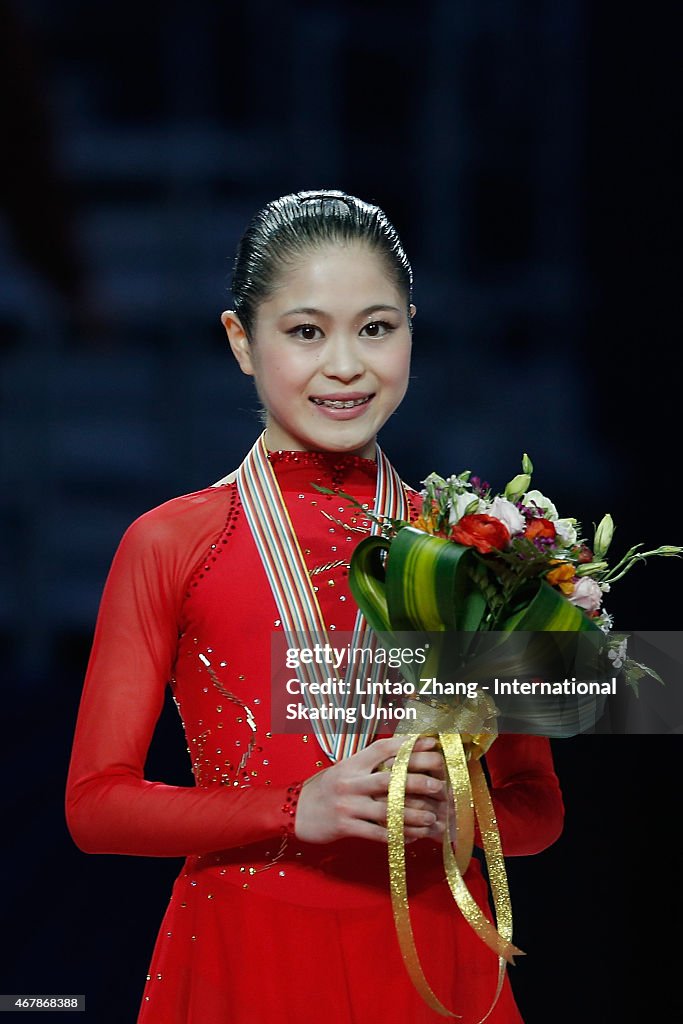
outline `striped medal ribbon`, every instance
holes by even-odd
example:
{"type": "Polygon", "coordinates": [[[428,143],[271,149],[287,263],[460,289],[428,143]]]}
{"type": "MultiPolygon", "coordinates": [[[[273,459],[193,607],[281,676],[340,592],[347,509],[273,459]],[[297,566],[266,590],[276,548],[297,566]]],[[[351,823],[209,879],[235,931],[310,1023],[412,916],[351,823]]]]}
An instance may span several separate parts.
{"type": "MultiPolygon", "coordinates": [[[[272,590],[282,627],[286,632],[296,635],[301,647],[329,643],[328,630],[307,570],[303,554],[266,448],[264,430],[237,471],[236,480],[243,508],[272,590]]],[[[365,746],[372,738],[377,724],[373,716],[363,717],[362,708],[370,709],[376,703],[371,695],[357,694],[355,675],[360,670],[371,691],[373,684],[384,682],[387,672],[386,664],[376,664],[374,653],[377,647],[377,640],[359,609],[356,617],[351,646],[353,651],[363,648],[372,650],[371,665],[363,659],[359,666],[349,657],[344,676],[344,695],[336,695],[336,706],[355,710],[355,722],[352,729],[347,722],[321,717],[311,719],[312,729],[326,755],[334,762],[347,757],[365,746]]],[[[377,444],[377,477],[374,510],[375,515],[408,520],[408,506],[402,481],[377,444]]],[[[301,665],[302,682],[327,683],[329,668],[323,664],[301,665]]],[[[312,693],[306,684],[304,699],[309,710],[321,710],[331,702],[329,695],[312,693]]],[[[371,533],[380,533],[380,526],[373,521],[371,533]]]]}

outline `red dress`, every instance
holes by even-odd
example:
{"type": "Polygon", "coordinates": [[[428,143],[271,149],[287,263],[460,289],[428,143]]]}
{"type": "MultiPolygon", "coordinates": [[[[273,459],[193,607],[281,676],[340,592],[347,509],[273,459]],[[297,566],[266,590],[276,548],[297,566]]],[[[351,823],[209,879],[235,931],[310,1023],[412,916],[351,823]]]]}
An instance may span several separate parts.
{"type": "MultiPolygon", "coordinates": [[[[372,1024],[432,1024],[440,1018],[424,1004],[412,986],[400,957],[390,904],[386,846],[363,840],[344,840],[321,846],[282,838],[288,787],[330,764],[313,735],[281,735],[270,732],[270,639],[280,619],[234,484],[225,484],[175,499],[142,516],[128,530],[115,557],[105,589],[77,725],[67,790],[67,817],[74,840],[86,852],[187,857],[174,888],[153,955],[138,1024],[372,1024]],[[178,787],[144,779],[145,758],[169,681],[182,718],[196,786],[178,787]]],[[[374,500],[376,464],[370,460],[323,453],[284,452],[269,455],[330,629],[352,630],[356,610],[347,583],[349,555],[362,535],[335,522],[343,502],[314,491],[313,482],[350,492],[362,502],[374,500]]],[[[429,982],[439,998],[469,1024],[482,1018],[495,991],[497,960],[459,915],[444,881],[440,845],[424,839],[408,846],[410,901],[417,944],[429,982]]],[[[505,854],[534,854],[556,840],[562,826],[562,801],[547,739],[501,735],[486,756],[505,854]]],[[[507,980],[489,1024],[521,1022],[507,980]]],[[[487,907],[487,887],[475,857],[465,878],[480,906],[487,907]]]]}

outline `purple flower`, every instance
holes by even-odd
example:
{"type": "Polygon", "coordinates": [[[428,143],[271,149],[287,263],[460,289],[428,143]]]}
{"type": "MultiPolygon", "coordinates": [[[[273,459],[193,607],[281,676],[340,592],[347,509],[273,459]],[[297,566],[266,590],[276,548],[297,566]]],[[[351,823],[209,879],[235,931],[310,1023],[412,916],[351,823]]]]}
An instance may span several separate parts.
{"type": "Polygon", "coordinates": [[[477,495],[482,496],[490,490],[490,485],[488,481],[482,481],[480,477],[476,476],[472,476],[469,481],[473,490],[477,495]]]}

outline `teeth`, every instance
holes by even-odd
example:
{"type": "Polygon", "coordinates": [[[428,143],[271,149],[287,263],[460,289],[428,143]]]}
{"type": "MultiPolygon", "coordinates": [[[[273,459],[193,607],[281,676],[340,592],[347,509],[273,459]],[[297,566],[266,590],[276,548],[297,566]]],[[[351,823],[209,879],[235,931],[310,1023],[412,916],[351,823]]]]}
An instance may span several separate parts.
{"type": "Polygon", "coordinates": [[[313,398],[312,400],[315,404],[336,409],[349,409],[360,405],[365,404],[369,401],[370,396],[359,399],[345,401],[339,400],[324,400],[317,398],[313,398]]]}

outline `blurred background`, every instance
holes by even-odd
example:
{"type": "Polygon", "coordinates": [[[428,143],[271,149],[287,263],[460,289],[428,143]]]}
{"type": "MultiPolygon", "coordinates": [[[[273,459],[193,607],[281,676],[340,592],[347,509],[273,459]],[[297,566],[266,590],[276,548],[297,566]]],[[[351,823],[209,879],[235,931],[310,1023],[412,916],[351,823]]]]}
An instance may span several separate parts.
{"type": "MultiPolygon", "coordinates": [[[[11,947],[1,966],[1,992],[86,993],[90,1019],[104,1024],[134,1021],[151,949],[179,862],[84,856],[72,845],[63,823],[62,794],[80,688],[104,577],[121,534],[134,517],[175,495],[206,486],[236,466],[260,429],[256,398],[228,352],[218,315],[228,305],[234,248],[251,215],[268,200],[290,191],[336,186],[382,205],[402,236],[416,274],[413,384],[403,408],[385,428],[382,445],[409,482],[470,468],[499,488],[517,471],[524,450],[536,463],[535,484],[588,529],[609,510],[618,524],[613,550],[683,541],[675,489],[680,449],[674,150],[680,115],[677,37],[667,4],[629,13],[620,5],[584,0],[277,2],[22,0],[0,0],[0,103],[4,156],[0,164],[0,626],[6,719],[3,762],[7,810],[3,854],[5,935],[11,947]]],[[[680,738],[587,736],[554,744],[569,813],[564,837],[546,854],[510,865],[518,944],[531,954],[511,973],[526,1022],[622,1021],[626,1007],[681,1011],[667,948],[649,921],[653,870],[662,914],[672,914],[675,857],[665,843],[680,738]]],[[[608,602],[623,629],[679,629],[678,565],[669,561],[635,569],[608,602]]],[[[167,709],[150,757],[149,776],[190,785],[179,724],[167,709]]]]}

